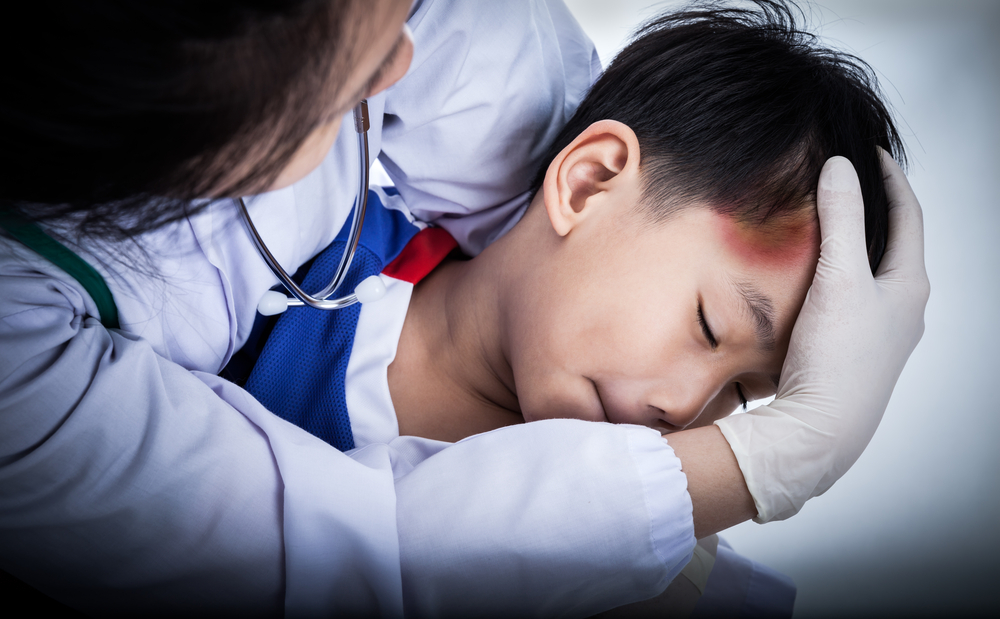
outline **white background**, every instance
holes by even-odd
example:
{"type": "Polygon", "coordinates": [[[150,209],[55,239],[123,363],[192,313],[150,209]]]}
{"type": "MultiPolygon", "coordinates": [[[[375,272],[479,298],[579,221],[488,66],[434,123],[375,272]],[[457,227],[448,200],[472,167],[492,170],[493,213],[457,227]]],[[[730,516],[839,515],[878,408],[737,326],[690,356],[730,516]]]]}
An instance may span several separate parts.
{"type": "MultiPolygon", "coordinates": [[[[813,500],[792,520],[760,526],[748,522],[723,534],[738,551],[792,576],[799,588],[795,616],[901,613],[924,616],[1000,607],[1000,404],[1000,364],[996,361],[1000,343],[1000,214],[997,196],[1000,132],[1000,2],[857,1],[825,0],[805,7],[811,30],[821,34],[825,43],[852,52],[872,64],[895,111],[911,160],[909,177],[925,211],[926,263],[933,291],[926,312],[926,332],[899,381],[881,427],[859,462],[826,495],[813,500]]],[[[596,44],[605,66],[640,21],[678,2],[566,0],[596,44]]]]}

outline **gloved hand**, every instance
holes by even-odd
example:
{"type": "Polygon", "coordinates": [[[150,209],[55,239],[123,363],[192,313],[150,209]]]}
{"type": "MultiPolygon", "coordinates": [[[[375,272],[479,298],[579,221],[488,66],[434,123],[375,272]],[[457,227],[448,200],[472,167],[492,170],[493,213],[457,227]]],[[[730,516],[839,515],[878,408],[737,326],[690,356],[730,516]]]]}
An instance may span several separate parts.
{"type": "Polygon", "coordinates": [[[887,250],[874,278],[871,274],[866,251],[862,198],[857,176],[849,161],[839,156],[828,160],[821,173],[817,197],[821,236],[820,256],[817,271],[793,330],[775,401],[769,405],[716,421],[735,455],[757,509],[757,522],[788,518],[798,512],[807,499],[821,495],[854,464],[874,434],[905,363],[924,331],[923,314],[930,290],[924,265],[921,209],[899,166],[883,151],[882,159],[889,199],[889,236],[887,250]]]}

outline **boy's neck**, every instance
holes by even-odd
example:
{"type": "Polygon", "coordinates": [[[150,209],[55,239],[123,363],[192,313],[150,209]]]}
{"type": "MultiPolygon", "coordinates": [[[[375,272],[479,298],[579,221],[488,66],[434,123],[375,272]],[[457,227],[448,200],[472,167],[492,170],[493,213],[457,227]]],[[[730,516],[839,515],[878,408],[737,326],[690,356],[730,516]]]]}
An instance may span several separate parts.
{"type": "Polygon", "coordinates": [[[488,251],[471,261],[450,261],[442,264],[414,287],[395,357],[388,370],[388,383],[399,426],[400,435],[412,435],[441,440],[456,441],[476,433],[522,422],[510,365],[504,352],[503,290],[505,275],[499,268],[503,261],[499,251],[488,251]]]}

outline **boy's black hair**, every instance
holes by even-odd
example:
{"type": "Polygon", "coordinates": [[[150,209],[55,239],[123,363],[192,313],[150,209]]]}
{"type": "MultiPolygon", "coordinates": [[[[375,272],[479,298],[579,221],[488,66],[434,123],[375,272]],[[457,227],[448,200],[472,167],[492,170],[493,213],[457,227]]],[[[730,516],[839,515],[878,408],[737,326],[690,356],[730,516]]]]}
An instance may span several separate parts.
{"type": "Polygon", "coordinates": [[[615,58],[548,151],[532,185],[533,192],[540,188],[553,158],[593,122],[608,118],[627,124],[639,139],[644,187],[643,215],[659,222],[692,201],[702,201],[750,226],[770,226],[813,206],[820,170],[827,159],[838,154],[850,160],[858,173],[865,204],[866,244],[873,273],[884,254],[888,232],[888,204],[877,145],[902,163],[905,157],[901,140],[881,96],[872,69],[857,57],[819,46],[814,36],[797,28],[794,12],[784,1],[756,0],[756,9],[726,8],[711,4],[659,17],[643,26],[629,45],[615,58]]]}

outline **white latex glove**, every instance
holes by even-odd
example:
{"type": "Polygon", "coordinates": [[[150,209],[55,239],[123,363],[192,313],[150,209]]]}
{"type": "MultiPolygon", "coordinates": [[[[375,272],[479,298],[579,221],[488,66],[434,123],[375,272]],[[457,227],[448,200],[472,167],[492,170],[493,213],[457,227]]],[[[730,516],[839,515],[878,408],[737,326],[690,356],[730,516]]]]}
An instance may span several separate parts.
{"type": "Polygon", "coordinates": [[[883,151],[882,158],[889,201],[889,235],[887,249],[875,277],[871,275],[866,249],[862,199],[858,178],[849,160],[837,156],[826,163],[820,177],[817,198],[822,243],[817,271],[792,332],[790,347],[781,372],[776,399],[769,405],[716,421],[734,453],[757,508],[757,522],[788,518],[798,512],[807,500],[823,493],[853,465],[871,439],[881,419],[899,375],[924,330],[924,309],[930,292],[923,259],[923,231],[921,209],[899,166],[883,151]]]}

